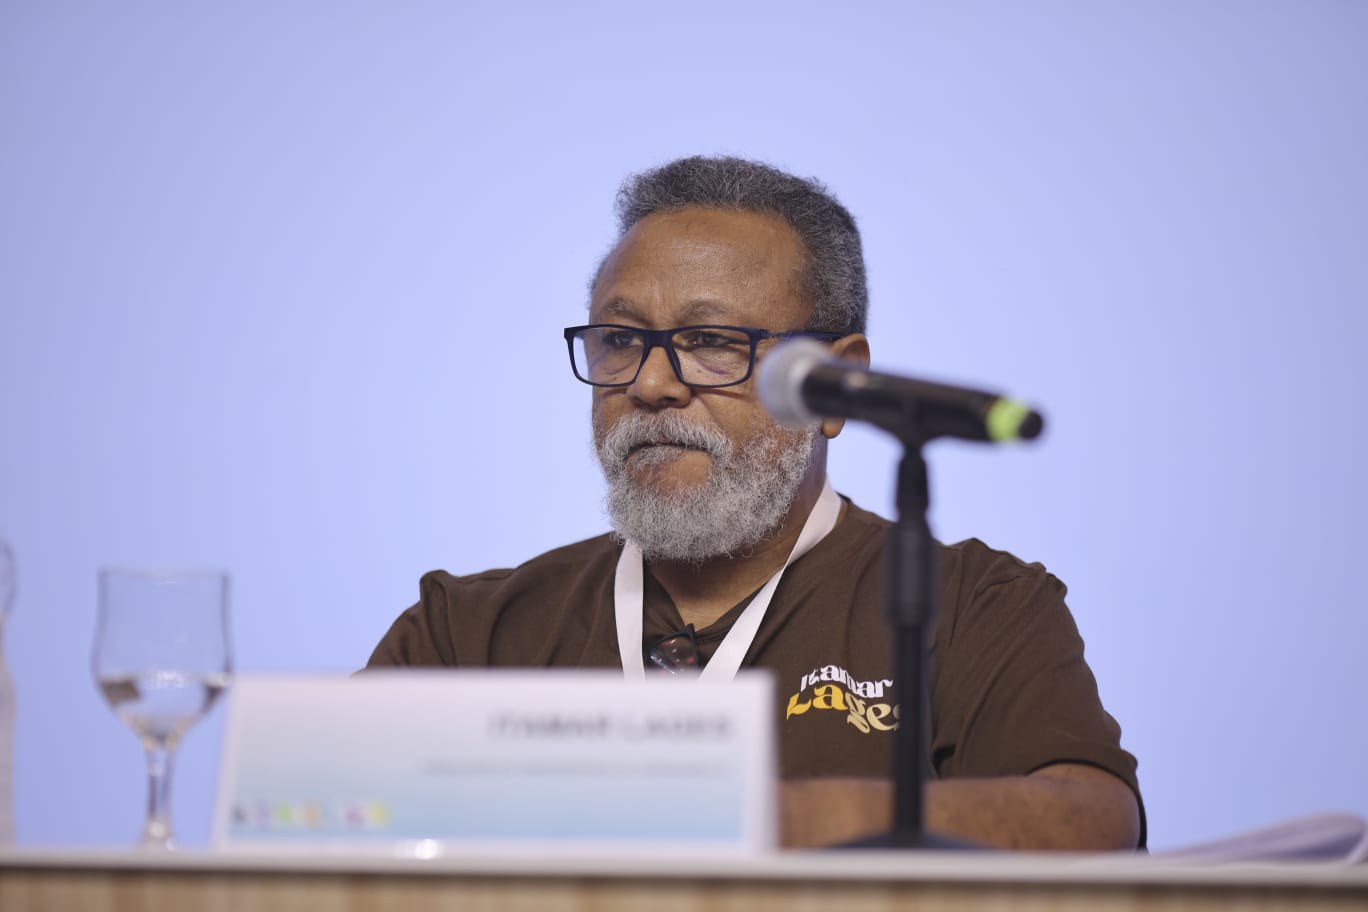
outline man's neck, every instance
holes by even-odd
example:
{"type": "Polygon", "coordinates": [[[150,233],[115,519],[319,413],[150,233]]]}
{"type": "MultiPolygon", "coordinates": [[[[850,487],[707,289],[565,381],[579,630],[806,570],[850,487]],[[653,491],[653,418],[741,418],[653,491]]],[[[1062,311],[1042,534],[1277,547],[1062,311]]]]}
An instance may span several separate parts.
{"type": "Polygon", "coordinates": [[[803,482],[793,504],[776,533],[735,556],[708,559],[701,564],[678,561],[652,560],[647,569],[668,593],[685,624],[691,624],[697,629],[704,629],[761,587],[785,565],[820,494],[825,475],[824,471],[813,473],[803,482]]]}

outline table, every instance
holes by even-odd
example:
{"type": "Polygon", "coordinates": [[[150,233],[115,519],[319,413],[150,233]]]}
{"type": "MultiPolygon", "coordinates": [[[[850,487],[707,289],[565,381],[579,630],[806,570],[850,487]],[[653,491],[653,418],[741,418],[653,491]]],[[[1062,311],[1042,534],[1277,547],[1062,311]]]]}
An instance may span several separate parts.
{"type": "Polygon", "coordinates": [[[1009,910],[1240,910],[1368,909],[1368,867],[1301,864],[1192,865],[1128,855],[1078,855],[1007,853],[898,853],[886,851],[785,852],[763,857],[583,857],[533,858],[504,854],[396,858],[358,852],[310,854],[294,850],[269,853],[190,851],[161,855],[109,850],[19,848],[0,851],[0,908],[6,912],[37,910],[138,910],[185,909],[322,912],[561,909],[579,912],[702,910],[811,910],[815,912],[996,909],[1009,910]]]}

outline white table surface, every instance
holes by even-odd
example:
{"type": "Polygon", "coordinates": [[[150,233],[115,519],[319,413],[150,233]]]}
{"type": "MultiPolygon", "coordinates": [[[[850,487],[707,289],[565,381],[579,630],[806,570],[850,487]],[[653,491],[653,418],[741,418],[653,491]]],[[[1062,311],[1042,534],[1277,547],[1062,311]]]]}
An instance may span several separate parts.
{"type": "Polygon", "coordinates": [[[888,882],[1187,885],[1274,885],[1331,888],[1368,888],[1368,864],[1340,865],[1307,862],[1206,864],[1171,861],[1134,853],[1076,854],[987,852],[899,852],[884,850],[788,851],[750,858],[705,853],[684,858],[644,854],[528,856],[527,852],[441,852],[428,859],[356,848],[292,847],[262,851],[203,849],[153,852],[130,849],[20,846],[0,849],[0,877],[6,869],[92,869],[96,870],[371,874],[375,875],[500,876],[595,879],[604,878],[813,881],[818,882],[888,882]]]}

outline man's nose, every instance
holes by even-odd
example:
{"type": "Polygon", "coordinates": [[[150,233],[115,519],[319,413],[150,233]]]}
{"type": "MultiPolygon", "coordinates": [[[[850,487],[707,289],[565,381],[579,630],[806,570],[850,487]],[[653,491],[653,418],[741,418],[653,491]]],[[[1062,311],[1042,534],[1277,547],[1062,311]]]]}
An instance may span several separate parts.
{"type": "Polygon", "coordinates": [[[679,379],[664,347],[655,345],[649,352],[634,382],[628,389],[629,396],[647,407],[656,408],[676,407],[687,403],[691,396],[691,389],[679,379]]]}

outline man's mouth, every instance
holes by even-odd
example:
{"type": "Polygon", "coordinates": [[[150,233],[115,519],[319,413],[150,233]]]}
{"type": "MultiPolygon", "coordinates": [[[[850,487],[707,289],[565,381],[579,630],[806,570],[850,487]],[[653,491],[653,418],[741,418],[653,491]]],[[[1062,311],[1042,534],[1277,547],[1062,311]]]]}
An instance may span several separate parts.
{"type": "Polygon", "coordinates": [[[682,449],[686,448],[685,445],[670,441],[642,441],[632,445],[629,450],[629,454],[648,449],[664,447],[682,449]]]}
{"type": "Polygon", "coordinates": [[[667,458],[691,450],[696,450],[703,452],[700,448],[673,441],[644,441],[632,445],[629,449],[627,455],[628,459],[638,456],[661,458],[667,458]]]}

